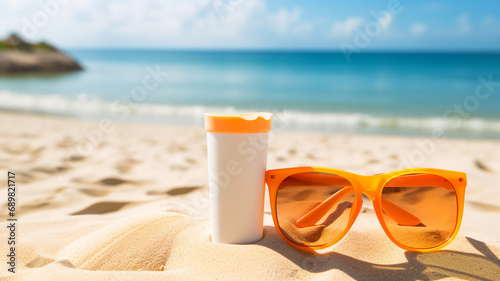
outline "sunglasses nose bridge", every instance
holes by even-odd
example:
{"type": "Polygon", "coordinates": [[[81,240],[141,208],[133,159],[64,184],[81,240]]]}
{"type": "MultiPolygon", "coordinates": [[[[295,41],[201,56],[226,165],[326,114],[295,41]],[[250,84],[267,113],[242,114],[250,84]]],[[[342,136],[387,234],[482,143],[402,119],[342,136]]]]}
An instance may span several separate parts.
{"type": "Polygon", "coordinates": [[[361,176],[357,179],[362,189],[362,193],[366,195],[369,199],[373,201],[375,199],[376,195],[376,189],[379,180],[375,177],[371,176],[361,176]]]}

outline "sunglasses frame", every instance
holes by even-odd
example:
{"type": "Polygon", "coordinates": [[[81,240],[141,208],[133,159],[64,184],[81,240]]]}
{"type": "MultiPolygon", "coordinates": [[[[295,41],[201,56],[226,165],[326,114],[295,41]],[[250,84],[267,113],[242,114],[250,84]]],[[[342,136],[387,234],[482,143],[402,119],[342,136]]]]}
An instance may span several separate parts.
{"type": "Polygon", "coordinates": [[[280,237],[288,244],[296,248],[308,251],[312,251],[327,248],[337,243],[348,233],[360,212],[363,203],[362,194],[364,194],[372,200],[375,212],[380,224],[391,241],[399,247],[407,251],[422,252],[436,251],[448,245],[458,234],[462,222],[463,214],[465,191],[467,183],[466,174],[462,172],[430,168],[414,168],[406,169],[370,176],[361,175],[341,170],[331,168],[310,166],[300,167],[266,170],[265,181],[268,187],[273,220],[276,229],[280,237]],[[288,239],[282,232],[278,224],[277,211],[277,192],[279,187],[283,180],[292,175],[307,172],[314,172],[331,174],[343,177],[351,183],[355,194],[355,199],[351,210],[348,224],[344,232],[332,241],[323,245],[315,246],[306,246],[297,244],[288,239]],[[409,247],[398,242],[389,231],[383,218],[381,205],[382,191],[387,182],[396,177],[408,174],[430,174],[440,176],[447,180],[452,184],[455,191],[457,202],[457,221],[452,235],[443,243],[435,247],[422,249],[409,247]]]}

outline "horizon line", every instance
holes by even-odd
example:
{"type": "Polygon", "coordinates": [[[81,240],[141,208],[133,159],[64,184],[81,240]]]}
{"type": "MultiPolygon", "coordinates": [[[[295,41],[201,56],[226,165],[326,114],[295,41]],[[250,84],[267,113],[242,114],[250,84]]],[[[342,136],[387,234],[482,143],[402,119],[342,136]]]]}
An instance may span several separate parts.
{"type": "MultiPolygon", "coordinates": [[[[93,51],[91,50],[100,51],[165,51],[188,52],[266,52],[301,53],[343,53],[344,51],[340,49],[314,48],[208,48],[172,47],[68,47],[66,48],[60,48],[61,50],[76,51],[93,51]]],[[[386,49],[378,48],[364,50],[354,54],[373,53],[454,53],[458,54],[471,53],[479,53],[500,54],[500,49],[394,49],[390,48],[386,49]]]]}

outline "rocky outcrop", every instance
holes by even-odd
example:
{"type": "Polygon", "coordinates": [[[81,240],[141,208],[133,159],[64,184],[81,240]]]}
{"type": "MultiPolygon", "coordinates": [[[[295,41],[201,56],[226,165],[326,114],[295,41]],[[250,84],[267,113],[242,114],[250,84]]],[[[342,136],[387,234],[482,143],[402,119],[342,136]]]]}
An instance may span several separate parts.
{"type": "Polygon", "coordinates": [[[72,58],[66,54],[58,50],[54,47],[46,43],[42,42],[35,44],[31,44],[24,41],[18,36],[13,34],[6,39],[7,40],[0,41],[0,74],[34,73],[62,73],[82,70],[82,67],[72,58]]]}

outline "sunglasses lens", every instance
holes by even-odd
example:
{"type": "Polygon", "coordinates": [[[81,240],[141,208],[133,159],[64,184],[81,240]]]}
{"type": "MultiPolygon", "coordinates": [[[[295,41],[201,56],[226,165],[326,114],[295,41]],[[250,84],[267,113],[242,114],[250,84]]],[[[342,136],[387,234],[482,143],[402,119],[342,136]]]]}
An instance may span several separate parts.
{"type": "Polygon", "coordinates": [[[381,204],[384,221],[389,231],[395,240],[408,247],[416,249],[426,249],[436,247],[446,242],[452,236],[457,224],[457,215],[458,206],[456,193],[452,184],[446,179],[438,175],[426,174],[408,174],[396,177],[387,182],[383,188],[381,204]]]}
{"type": "Polygon", "coordinates": [[[278,224],[281,231],[290,241],[299,245],[308,246],[321,246],[333,241],[343,235],[348,225],[351,209],[355,199],[355,195],[351,183],[346,179],[340,176],[331,174],[312,172],[293,174],[282,181],[277,191],[276,206],[278,224]]]}

